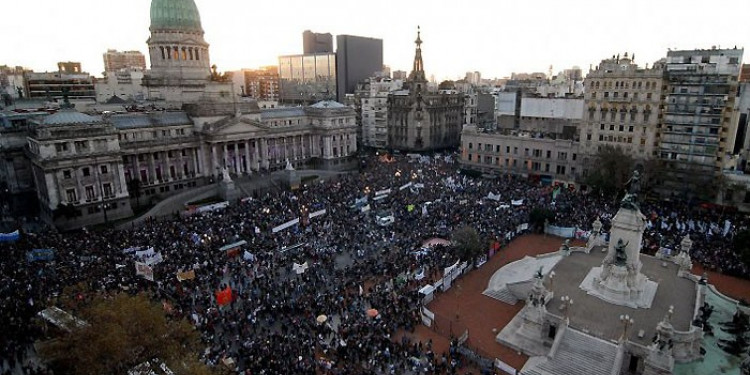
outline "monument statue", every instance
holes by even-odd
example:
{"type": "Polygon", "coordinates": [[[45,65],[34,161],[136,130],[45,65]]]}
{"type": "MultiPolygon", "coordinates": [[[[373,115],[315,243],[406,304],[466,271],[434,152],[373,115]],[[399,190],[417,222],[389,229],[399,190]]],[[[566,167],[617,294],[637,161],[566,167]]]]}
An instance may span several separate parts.
{"type": "Polygon", "coordinates": [[[618,266],[625,266],[627,263],[627,255],[625,250],[628,245],[622,241],[624,240],[619,239],[615,247],[615,257],[614,264],[618,266]]]}
{"type": "Polygon", "coordinates": [[[627,193],[621,202],[620,207],[626,209],[632,210],[639,211],[639,207],[636,200],[637,197],[633,194],[627,193]]]}
{"type": "Polygon", "coordinates": [[[222,170],[222,181],[226,182],[230,182],[231,180],[231,178],[229,174],[229,169],[225,167],[222,170]]]}
{"type": "Polygon", "coordinates": [[[629,188],[628,193],[637,196],[640,192],[640,173],[636,170],[634,170],[632,175],[630,179],[627,183],[629,184],[629,188]]]}
{"type": "Polygon", "coordinates": [[[634,170],[632,176],[626,183],[629,187],[625,195],[620,204],[621,208],[629,209],[638,211],[639,207],[637,201],[638,194],[640,193],[640,173],[636,170],[634,170]]]}
{"type": "Polygon", "coordinates": [[[541,280],[542,278],[543,280],[543,266],[540,266],[538,270],[536,272],[534,277],[541,280]]]}
{"type": "Polygon", "coordinates": [[[285,170],[289,171],[293,171],[295,170],[293,166],[287,157],[286,161],[286,165],[285,170]]]}

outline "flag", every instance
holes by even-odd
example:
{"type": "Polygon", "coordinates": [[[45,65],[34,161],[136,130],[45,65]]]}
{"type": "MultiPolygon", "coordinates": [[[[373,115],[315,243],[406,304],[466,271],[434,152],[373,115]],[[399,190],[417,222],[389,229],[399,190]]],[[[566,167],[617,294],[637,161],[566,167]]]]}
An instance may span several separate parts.
{"type": "Polygon", "coordinates": [[[137,262],[135,262],[136,271],[136,275],[141,276],[145,279],[150,281],[154,281],[154,277],[153,270],[150,266],[145,263],[137,262]]]}
{"type": "Polygon", "coordinates": [[[561,185],[557,185],[554,190],[552,194],[552,199],[555,200],[556,200],[556,198],[561,191],[561,185]]]}
{"type": "Polygon", "coordinates": [[[231,287],[227,286],[224,290],[220,290],[216,292],[217,305],[222,306],[229,304],[231,302],[232,298],[232,292],[231,287]]]}
{"type": "Polygon", "coordinates": [[[306,262],[302,263],[304,264],[299,264],[295,262],[294,264],[293,262],[293,271],[295,271],[297,275],[302,274],[308,269],[308,263],[306,262]]]}
{"type": "Polygon", "coordinates": [[[407,211],[410,212],[414,211],[415,207],[415,205],[411,204],[409,205],[407,205],[407,211]]]}

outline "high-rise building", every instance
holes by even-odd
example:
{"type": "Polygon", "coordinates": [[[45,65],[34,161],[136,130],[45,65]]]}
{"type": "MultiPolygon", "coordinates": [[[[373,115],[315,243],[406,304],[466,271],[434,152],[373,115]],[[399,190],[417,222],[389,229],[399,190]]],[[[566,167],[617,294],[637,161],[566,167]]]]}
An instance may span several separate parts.
{"type": "Polygon", "coordinates": [[[277,66],[268,66],[253,70],[243,70],[244,77],[245,95],[263,101],[279,101],[279,91],[280,87],[279,80],[279,72],[277,66]]]}
{"type": "Polygon", "coordinates": [[[310,103],[328,99],[336,99],[336,55],[332,53],[325,53],[321,54],[295,55],[279,56],[280,101],[288,103],[310,103]]]}
{"type": "Polygon", "coordinates": [[[705,50],[681,50],[668,52],[666,66],[666,81],[667,87],[659,150],[660,157],[665,165],[665,171],[661,174],[659,189],[663,195],[672,195],[684,198],[693,197],[711,199],[719,192],[715,183],[720,172],[732,157],[737,129],[734,113],[743,49],[718,49],[714,48],[705,50]]]}
{"type": "Polygon", "coordinates": [[[359,84],[356,93],[356,97],[359,102],[357,107],[359,108],[360,129],[358,138],[364,146],[369,147],[383,148],[387,147],[388,139],[388,97],[390,93],[401,89],[403,82],[392,80],[386,77],[372,77],[359,84]]]}
{"type": "Polygon", "coordinates": [[[371,38],[347,35],[337,35],[337,50],[336,54],[337,72],[337,96],[341,102],[346,94],[353,94],[358,83],[383,71],[383,43],[382,39],[371,38]]]}
{"type": "Polygon", "coordinates": [[[590,172],[589,168],[594,168],[594,157],[601,148],[606,145],[618,147],[638,161],[658,157],[658,130],[660,117],[664,68],[663,62],[657,62],[650,68],[639,67],[626,52],[623,57],[617,56],[602,60],[599,66],[589,72],[585,79],[584,112],[580,132],[581,151],[584,155],[584,175],[590,172]]]}
{"type": "Polygon", "coordinates": [[[429,90],[421,49],[422,41],[420,32],[418,31],[413,69],[405,83],[408,90],[393,91],[388,98],[388,147],[392,149],[414,151],[425,151],[451,148],[459,146],[461,131],[464,121],[464,95],[454,91],[433,92],[429,90]]]}
{"type": "Polygon", "coordinates": [[[309,30],[305,30],[303,33],[303,54],[307,55],[310,54],[333,53],[333,41],[332,34],[328,33],[315,33],[309,30]]]}
{"type": "Polygon", "coordinates": [[[123,69],[137,69],[146,70],[146,63],[145,56],[139,51],[123,51],[121,52],[110,48],[106,53],[103,54],[104,67],[106,72],[111,72],[123,69]]]}
{"type": "Polygon", "coordinates": [[[80,64],[63,66],[59,72],[48,72],[42,73],[26,72],[24,75],[25,91],[28,97],[32,98],[52,100],[60,100],[67,97],[71,100],[87,100],[94,101],[96,96],[93,77],[86,73],[80,71],[80,64]],[[77,70],[77,73],[67,72],[77,70]]]}

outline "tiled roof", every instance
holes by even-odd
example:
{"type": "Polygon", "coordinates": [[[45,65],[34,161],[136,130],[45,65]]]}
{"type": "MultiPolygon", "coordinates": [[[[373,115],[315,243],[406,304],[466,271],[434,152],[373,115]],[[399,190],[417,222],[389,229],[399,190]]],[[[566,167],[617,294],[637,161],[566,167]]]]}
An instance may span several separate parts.
{"type": "Polygon", "coordinates": [[[163,126],[186,125],[193,123],[184,111],[178,111],[176,112],[164,112],[142,113],[135,113],[111,116],[111,120],[115,127],[119,129],[124,129],[157,126],[163,126]]]}
{"type": "Polygon", "coordinates": [[[89,124],[99,122],[102,120],[98,117],[90,116],[74,110],[66,109],[68,110],[62,110],[52,115],[48,116],[43,120],[42,124],[47,125],[79,124],[89,124]]]}

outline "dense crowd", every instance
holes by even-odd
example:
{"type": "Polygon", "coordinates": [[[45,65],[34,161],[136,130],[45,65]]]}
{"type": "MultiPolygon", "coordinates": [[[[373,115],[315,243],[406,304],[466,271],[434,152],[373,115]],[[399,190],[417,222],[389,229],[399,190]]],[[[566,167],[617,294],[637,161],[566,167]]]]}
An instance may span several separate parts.
{"type": "MultiPolygon", "coordinates": [[[[619,205],[610,198],[539,185],[521,177],[471,178],[460,173],[450,157],[411,159],[366,158],[361,171],[324,182],[314,182],[294,192],[274,192],[232,203],[225,209],[193,215],[177,215],[164,220],[151,220],[133,229],[92,232],[23,234],[17,243],[0,245],[0,290],[1,310],[0,369],[10,374],[9,367],[23,366],[26,373],[36,373],[27,359],[31,343],[43,334],[33,318],[67,287],[78,284],[98,293],[143,290],[169,302],[173,315],[188,318],[199,330],[206,349],[201,358],[209,366],[222,366],[225,358],[233,358],[240,373],[253,374],[326,373],[333,374],[384,373],[453,373],[461,361],[450,355],[432,353],[431,343],[411,342],[408,338],[394,339],[395,331],[412,331],[420,321],[419,281],[412,276],[419,270],[431,276],[458,260],[450,247],[439,246],[417,253],[424,241],[433,238],[449,238],[454,229],[466,225],[475,228],[481,236],[503,244],[514,237],[520,224],[529,223],[531,210],[540,207],[555,213],[554,225],[590,230],[593,221],[600,216],[606,230],[619,205]],[[165,259],[154,267],[154,282],[135,274],[133,255],[122,251],[132,247],[154,248],[165,259]],[[40,248],[55,249],[53,262],[26,262],[27,251],[40,248]],[[215,292],[229,285],[235,294],[227,306],[218,306],[215,292]],[[243,240],[248,242],[235,257],[218,248],[243,240]],[[301,224],[273,233],[272,228],[301,216],[301,224]],[[373,217],[392,213],[395,223],[381,227],[373,217]],[[194,269],[195,279],[179,281],[175,274],[194,269]],[[292,270],[292,265],[307,262],[310,268],[300,274],[292,270]],[[325,209],[326,213],[311,219],[304,214],[325,209]],[[377,316],[365,313],[375,308],[377,316]]],[[[646,251],[679,250],[679,243],[687,233],[693,238],[692,258],[710,268],[747,278],[749,270],[732,251],[731,238],[749,225],[746,217],[734,214],[715,213],[674,204],[641,202],[641,208],[649,221],[645,239],[646,251]]]]}

